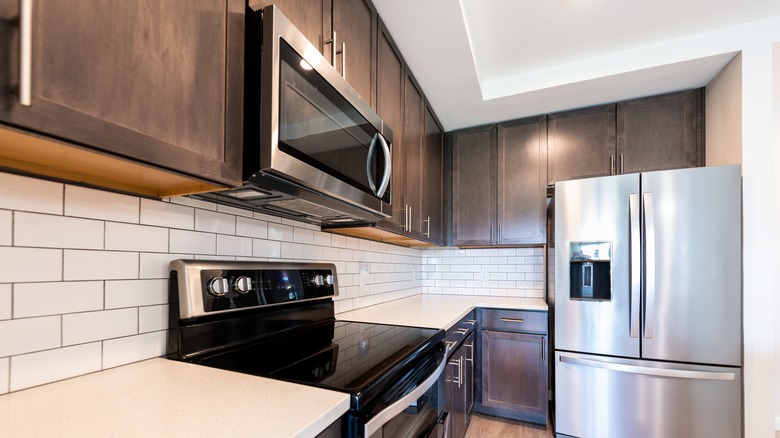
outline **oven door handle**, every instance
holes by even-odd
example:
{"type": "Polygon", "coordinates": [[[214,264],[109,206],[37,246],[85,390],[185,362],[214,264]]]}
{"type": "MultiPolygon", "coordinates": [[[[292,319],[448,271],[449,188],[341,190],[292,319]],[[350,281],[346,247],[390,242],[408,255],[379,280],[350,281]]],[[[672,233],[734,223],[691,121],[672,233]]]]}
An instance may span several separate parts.
{"type": "Polygon", "coordinates": [[[431,388],[437,381],[446,367],[447,363],[447,357],[451,347],[447,344],[443,357],[434,372],[422,383],[406,395],[374,416],[371,420],[366,423],[364,427],[364,437],[368,438],[374,433],[379,430],[388,422],[407,407],[415,400],[431,388]]]}

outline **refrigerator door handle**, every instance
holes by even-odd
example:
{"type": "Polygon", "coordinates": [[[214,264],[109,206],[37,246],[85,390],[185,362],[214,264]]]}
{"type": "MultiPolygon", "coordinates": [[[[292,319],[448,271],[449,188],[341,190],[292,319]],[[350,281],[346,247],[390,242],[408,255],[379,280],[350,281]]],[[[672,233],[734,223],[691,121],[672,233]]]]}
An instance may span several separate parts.
{"type": "Polygon", "coordinates": [[[645,302],[644,325],[644,332],[643,337],[649,339],[653,339],[654,323],[655,299],[656,290],[655,277],[655,262],[656,258],[655,243],[655,229],[653,200],[652,193],[643,193],[645,237],[645,273],[644,277],[645,285],[645,302]]]}
{"type": "Polygon", "coordinates": [[[687,379],[732,381],[736,378],[736,374],[731,372],[717,372],[695,371],[676,369],[669,369],[649,367],[607,362],[597,360],[580,358],[561,355],[560,362],[579,366],[604,369],[606,370],[657,377],[687,379]]]}
{"type": "Polygon", "coordinates": [[[639,204],[639,194],[629,194],[629,201],[630,239],[630,311],[629,319],[630,329],[630,338],[638,338],[640,325],[640,305],[641,283],[641,238],[640,227],[639,204]]]}

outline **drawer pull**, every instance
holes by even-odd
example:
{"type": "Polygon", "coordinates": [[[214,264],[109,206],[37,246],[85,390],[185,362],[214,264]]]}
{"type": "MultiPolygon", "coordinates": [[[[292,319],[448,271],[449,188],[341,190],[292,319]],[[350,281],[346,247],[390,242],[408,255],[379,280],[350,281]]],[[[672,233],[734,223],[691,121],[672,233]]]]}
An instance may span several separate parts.
{"type": "Polygon", "coordinates": [[[524,319],[518,318],[501,317],[501,320],[505,322],[522,323],[526,322],[525,321],[524,319]]]}
{"type": "Polygon", "coordinates": [[[465,320],[467,321],[463,321],[467,324],[472,325],[472,326],[476,324],[477,321],[475,320],[465,320]]]}
{"type": "Polygon", "coordinates": [[[455,334],[461,335],[465,335],[469,330],[468,328],[459,328],[454,331],[455,334]]]}

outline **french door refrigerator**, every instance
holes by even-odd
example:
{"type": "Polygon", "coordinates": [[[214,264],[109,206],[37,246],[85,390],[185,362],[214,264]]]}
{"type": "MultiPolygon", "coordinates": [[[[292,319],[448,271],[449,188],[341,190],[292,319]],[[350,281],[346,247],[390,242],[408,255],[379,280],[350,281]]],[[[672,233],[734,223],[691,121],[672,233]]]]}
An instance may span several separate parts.
{"type": "Polygon", "coordinates": [[[556,432],[559,437],[603,438],[608,437],[740,437],[742,433],[742,412],[741,185],[739,166],[725,166],[642,173],[560,182],[555,185],[555,330],[556,432]]]}

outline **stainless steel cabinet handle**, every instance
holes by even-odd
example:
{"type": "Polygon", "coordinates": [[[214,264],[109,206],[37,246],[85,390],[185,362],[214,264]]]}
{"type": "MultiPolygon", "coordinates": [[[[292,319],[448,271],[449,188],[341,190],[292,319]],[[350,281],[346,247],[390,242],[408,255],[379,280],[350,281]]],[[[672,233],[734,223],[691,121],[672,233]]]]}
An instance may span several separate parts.
{"type": "Polygon", "coordinates": [[[346,46],[345,42],[342,42],[342,47],[341,51],[342,59],[342,76],[345,80],[346,78],[346,46]]]}
{"type": "Polygon", "coordinates": [[[624,174],[624,155],[622,152],[619,156],[619,162],[620,174],[624,174]]]}
{"type": "Polygon", "coordinates": [[[409,212],[409,219],[407,223],[408,224],[408,228],[407,231],[410,232],[412,231],[412,226],[411,226],[413,218],[412,211],[412,207],[411,204],[408,208],[409,212]]]}
{"type": "Polygon", "coordinates": [[[331,65],[335,68],[336,57],[337,53],[336,46],[336,33],[334,30],[332,33],[332,38],[324,41],[323,45],[327,44],[331,44],[331,65]]]}
{"type": "Polygon", "coordinates": [[[645,239],[645,293],[644,338],[649,339],[653,338],[654,324],[655,296],[656,292],[655,279],[655,236],[653,200],[652,193],[643,193],[644,209],[645,239]]]}
{"type": "Polygon", "coordinates": [[[499,223],[497,227],[497,236],[496,243],[499,245],[502,239],[501,232],[501,224],[499,223]]]}
{"type": "Polygon", "coordinates": [[[708,380],[722,380],[727,381],[736,379],[735,373],[723,372],[692,371],[686,370],[648,367],[607,362],[596,360],[573,357],[561,355],[560,362],[575,365],[594,368],[599,368],[614,371],[658,377],[689,379],[708,380]]]}
{"type": "Polygon", "coordinates": [[[423,220],[424,223],[425,221],[427,225],[426,229],[426,231],[424,234],[426,238],[430,238],[430,216],[428,216],[427,219],[423,220]]]}
{"type": "Polygon", "coordinates": [[[456,359],[458,360],[453,360],[449,361],[449,364],[453,366],[457,366],[458,367],[457,378],[453,375],[453,383],[457,383],[459,389],[461,387],[462,383],[461,376],[462,378],[461,369],[461,358],[456,359]]]}
{"type": "Polygon", "coordinates": [[[455,334],[464,335],[469,331],[467,328],[459,328],[454,331],[455,334]]]}
{"type": "Polygon", "coordinates": [[[502,321],[506,322],[523,323],[525,322],[524,319],[518,318],[502,317],[501,320],[502,321]]]}
{"type": "Polygon", "coordinates": [[[493,244],[494,242],[494,227],[492,224],[490,227],[490,243],[493,244]]]}
{"type": "Polygon", "coordinates": [[[464,344],[464,347],[468,347],[469,349],[470,354],[468,355],[471,356],[463,359],[466,360],[464,361],[473,363],[474,357],[474,349],[473,340],[472,342],[468,344],[464,344]]]}
{"type": "Polygon", "coordinates": [[[610,175],[615,175],[615,171],[614,154],[611,154],[610,157],[610,175]]]}
{"type": "Polygon", "coordinates": [[[639,194],[629,194],[629,210],[630,232],[629,236],[630,258],[630,308],[629,321],[630,331],[629,336],[633,338],[638,338],[639,334],[640,312],[641,276],[641,247],[639,207],[639,194]]]}
{"type": "Polygon", "coordinates": [[[545,337],[541,337],[540,339],[541,343],[541,359],[544,360],[545,358],[545,348],[546,350],[545,343],[545,337]]]}
{"type": "Polygon", "coordinates": [[[472,326],[476,324],[477,321],[475,320],[467,320],[463,322],[466,324],[472,325],[472,326]]]}
{"type": "Polygon", "coordinates": [[[32,84],[32,16],[33,0],[19,0],[19,7],[20,46],[19,57],[19,104],[23,106],[31,106],[32,84]]]}

